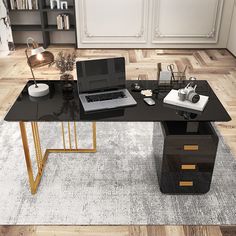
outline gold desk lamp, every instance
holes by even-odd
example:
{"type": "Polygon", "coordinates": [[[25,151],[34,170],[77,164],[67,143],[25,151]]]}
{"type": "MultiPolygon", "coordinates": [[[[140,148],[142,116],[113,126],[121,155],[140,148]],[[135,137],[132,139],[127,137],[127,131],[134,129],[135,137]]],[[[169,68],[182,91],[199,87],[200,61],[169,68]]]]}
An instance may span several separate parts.
{"type": "Polygon", "coordinates": [[[29,95],[33,97],[41,97],[47,95],[49,92],[49,87],[47,84],[41,83],[37,83],[32,69],[42,67],[48,65],[50,65],[54,60],[54,56],[51,52],[47,51],[42,47],[39,47],[38,43],[32,38],[30,37],[28,38],[27,39],[27,47],[25,51],[26,56],[27,58],[27,62],[30,68],[34,82],[34,84],[30,86],[29,85],[28,91],[29,95]],[[31,49],[31,55],[29,57],[28,52],[31,49]],[[30,46],[30,45],[31,44],[32,46],[32,50],[30,46]]]}

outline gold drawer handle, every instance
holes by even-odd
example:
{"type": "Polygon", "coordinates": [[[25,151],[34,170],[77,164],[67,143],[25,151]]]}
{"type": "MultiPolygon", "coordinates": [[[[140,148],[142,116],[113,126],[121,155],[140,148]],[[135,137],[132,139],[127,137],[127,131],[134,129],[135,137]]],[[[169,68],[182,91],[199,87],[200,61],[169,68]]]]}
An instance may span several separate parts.
{"type": "Polygon", "coordinates": [[[180,181],[179,184],[180,187],[189,187],[193,186],[193,181],[180,181]]]}
{"type": "Polygon", "coordinates": [[[199,146],[197,145],[184,145],[184,150],[187,151],[198,151],[199,150],[199,146]]]}
{"type": "Polygon", "coordinates": [[[181,165],[181,169],[184,170],[196,170],[196,165],[181,165]]]}

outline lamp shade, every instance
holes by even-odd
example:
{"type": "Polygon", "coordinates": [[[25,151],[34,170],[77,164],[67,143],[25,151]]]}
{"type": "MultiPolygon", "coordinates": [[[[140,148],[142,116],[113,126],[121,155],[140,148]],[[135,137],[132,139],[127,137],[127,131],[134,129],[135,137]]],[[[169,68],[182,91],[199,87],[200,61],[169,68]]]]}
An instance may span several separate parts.
{"type": "Polygon", "coordinates": [[[31,54],[32,56],[43,53],[44,51],[45,53],[45,49],[42,47],[36,47],[38,48],[34,48],[31,50],[31,54]]]}
{"type": "Polygon", "coordinates": [[[28,58],[28,64],[33,68],[42,67],[50,64],[54,62],[54,56],[51,52],[47,51],[43,51],[45,52],[40,53],[42,58],[40,61],[38,58],[38,54],[33,55],[28,58]]]}

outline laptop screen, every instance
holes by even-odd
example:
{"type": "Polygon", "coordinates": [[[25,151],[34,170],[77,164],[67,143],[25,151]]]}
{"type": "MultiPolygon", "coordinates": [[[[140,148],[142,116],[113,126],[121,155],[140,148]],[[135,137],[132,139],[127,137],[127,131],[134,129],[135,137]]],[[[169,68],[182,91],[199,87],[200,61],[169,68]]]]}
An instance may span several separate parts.
{"type": "Polygon", "coordinates": [[[76,64],[78,89],[79,93],[102,91],[110,90],[120,88],[125,88],[125,60],[122,56],[122,58],[115,58],[103,59],[83,61],[78,61],[76,64]]]}

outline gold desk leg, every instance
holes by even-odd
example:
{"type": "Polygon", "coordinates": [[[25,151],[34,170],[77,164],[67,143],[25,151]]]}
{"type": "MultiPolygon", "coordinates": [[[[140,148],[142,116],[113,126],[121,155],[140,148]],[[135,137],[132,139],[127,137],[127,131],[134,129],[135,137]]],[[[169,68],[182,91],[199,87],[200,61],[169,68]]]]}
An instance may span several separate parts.
{"type": "Polygon", "coordinates": [[[19,122],[20,126],[21,133],[23,146],[24,150],[26,163],[28,174],[31,191],[32,194],[35,194],[36,192],[42,176],[46,161],[50,152],[46,151],[43,158],[42,159],[42,154],[40,144],[40,139],[38,131],[38,127],[36,122],[31,122],[32,127],[34,142],[35,146],[36,156],[38,168],[38,172],[36,178],[34,179],[33,171],[31,162],[29,149],[27,135],[26,131],[25,124],[24,122],[19,122]]]}
{"type": "Polygon", "coordinates": [[[71,137],[72,135],[70,122],[69,121],[67,125],[68,133],[68,148],[65,146],[67,146],[66,143],[65,127],[63,121],[61,124],[62,137],[63,145],[64,148],[62,149],[46,149],[51,153],[94,153],[97,151],[96,136],[96,122],[92,122],[92,129],[93,137],[92,144],[92,148],[88,149],[84,149],[78,148],[78,139],[76,129],[76,124],[75,121],[73,127],[74,129],[74,133],[73,131],[74,137],[74,142],[75,140],[74,148],[72,148],[72,139],[71,137]]]}
{"type": "Polygon", "coordinates": [[[34,142],[36,157],[37,164],[38,170],[36,178],[34,180],[34,176],[32,166],[29,149],[27,135],[26,131],[25,124],[24,122],[19,122],[20,126],[21,133],[23,146],[24,150],[26,163],[28,174],[31,191],[32,194],[36,194],[40,181],[42,177],[44,168],[48,157],[50,153],[95,153],[97,149],[96,148],[96,122],[92,122],[93,138],[93,147],[90,149],[78,149],[76,126],[76,124],[74,121],[74,127],[75,145],[75,149],[72,149],[71,140],[70,125],[68,121],[69,147],[69,149],[66,148],[65,141],[65,137],[63,121],[62,124],[62,131],[63,145],[63,149],[46,149],[45,153],[43,156],[42,153],[40,139],[37,122],[31,122],[32,131],[34,142]]]}

